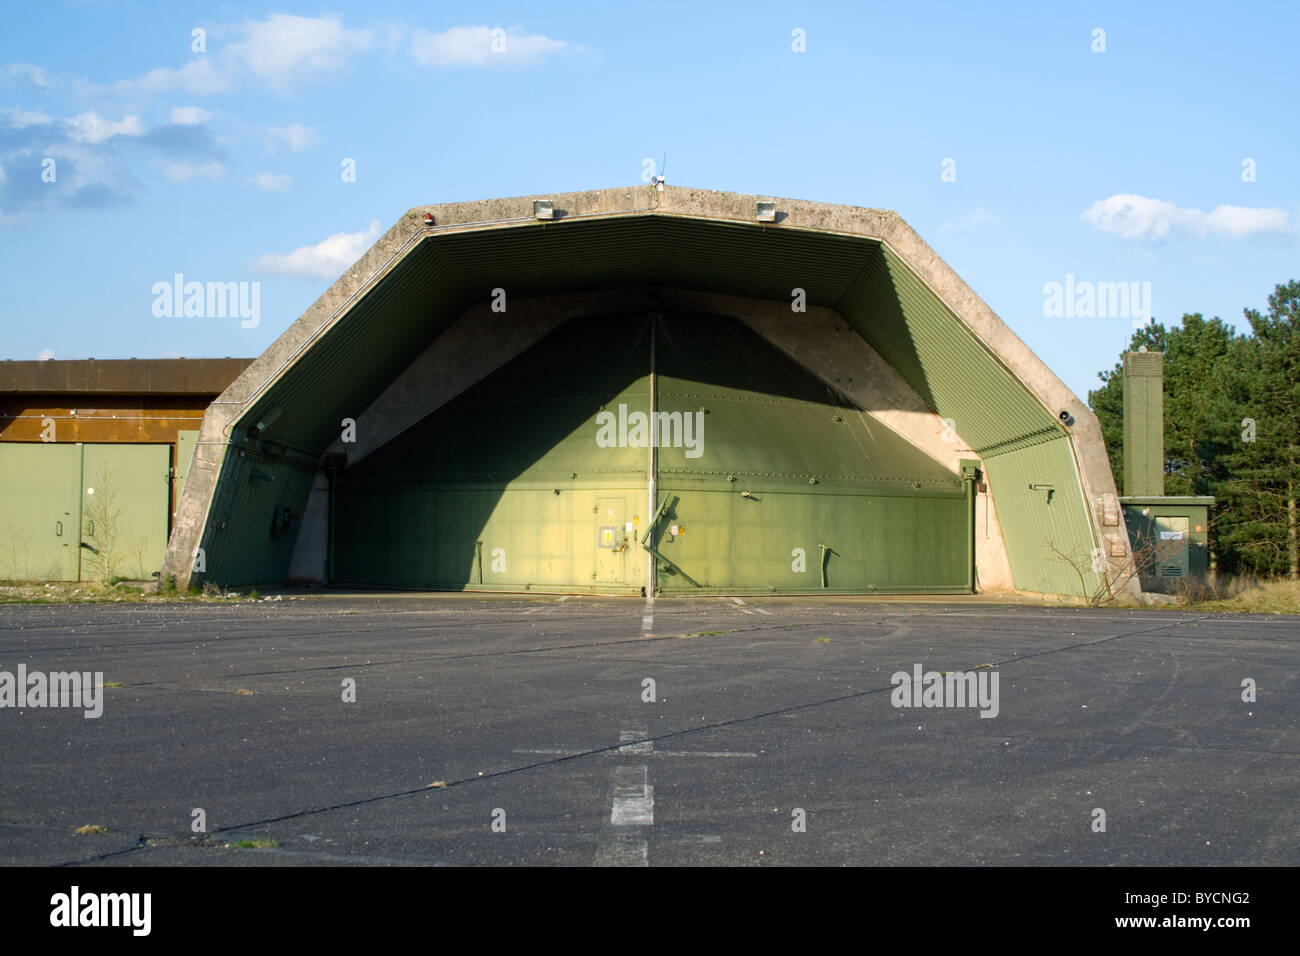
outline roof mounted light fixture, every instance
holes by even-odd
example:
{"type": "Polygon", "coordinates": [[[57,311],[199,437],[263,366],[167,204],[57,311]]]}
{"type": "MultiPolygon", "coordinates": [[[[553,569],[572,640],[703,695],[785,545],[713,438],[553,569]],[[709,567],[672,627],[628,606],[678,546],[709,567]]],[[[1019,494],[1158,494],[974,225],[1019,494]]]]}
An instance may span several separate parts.
{"type": "Polygon", "coordinates": [[[281,415],[284,409],[277,405],[271,408],[264,414],[260,418],[257,422],[254,427],[261,433],[266,431],[270,425],[274,423],[281,415]]]}
{"type": "Polygon", "coordinates": [[[433,226],[435,222],[434,216],[430,213],[426,213],[424,219],[424,223],[426,227],[433,226]]]}
{"type": "Polygon", "coordinates": [[[759,222],[776,222],[776,208],[774,202],[759,201],[756,205],[756,217],[759,222]]]}
{"type": "Polygon", "coordinates": [[[554,219],[553,201],[549,199],[533,200],[533,214],[536,219],[543,220],[550,220],[554,219]]]}

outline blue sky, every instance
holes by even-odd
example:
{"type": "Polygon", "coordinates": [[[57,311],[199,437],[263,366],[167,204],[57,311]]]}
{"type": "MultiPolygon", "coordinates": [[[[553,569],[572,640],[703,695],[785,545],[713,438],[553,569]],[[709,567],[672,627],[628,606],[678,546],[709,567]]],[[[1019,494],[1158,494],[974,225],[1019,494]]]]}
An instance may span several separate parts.
{"type": "Polygon", "coordinates": [[[378,3],[359,4],[55,3],[7,6],[0,48],[0,359],[253,356],[264,349],[411,205],[635,184],[652,157],[672,184],[896,209],[1081,398],[1116,360],[1142,312],[1048,316],[1048,283],[1148,283],[1153,315],[1169,325],[1187,311],[1219,316],[1243,329],[1242,307],[1263,307],[1274,284],[1300,276],[1300,150],[1294,46],[1300,14],[1295,3],[995,4],[611,3],[378,3]],[[178,273],[190,281],[260,282],[260,319],[156,317],[153,285],[178,273]],[[497,29],[504,31],[505,52],[489,49],[497,29]],[[344,161],[355,161],[355,182],[344,182],[344,161]]]}

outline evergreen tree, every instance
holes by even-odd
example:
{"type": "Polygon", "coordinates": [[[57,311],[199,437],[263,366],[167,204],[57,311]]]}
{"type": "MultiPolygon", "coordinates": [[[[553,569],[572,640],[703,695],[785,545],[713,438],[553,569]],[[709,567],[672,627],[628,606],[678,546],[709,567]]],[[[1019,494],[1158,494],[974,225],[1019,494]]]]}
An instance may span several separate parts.
{"type": "MultiPolygon", "coordinates": [[[[1300,576],[1300,550],[1297,501],[1300,496],[1300,281],[1276,286],[1267,314],[1245,309],[1253,334],[1243,337],[1217,317],[1207,320],[1200,313],[1184,315],[1181,326],[1168,329],[1157,322],[1135,332],[1128,348],[1165,352],[1164,383],[1166,495],[1214,495],[1209,530],[1211,551],[1224,571],[1300,576]]],[[[1103,386],[1089,393],[1089,402],[1099,419],[1117,484],[1122,489],[1123,461],[1123,367],[1118,362],[1112,370],[1098,374],[1103,386]]]]}
{"type": "Polygon", "coordinates": [[[1300,494],[1300,281],[1278,285],[1269,297],[1267,315],[1252,309],[1244,310],[1254,335],[1242,342],[1233,367],[1233,401],[1240,412],[1238,437],[1225,452],[1223,463],[1227,475],[1221,487],[1233,516],[1224,542],[1240,552],[1250,569],[1263,574],[1285,574],[1293,580],[1300,576],[1300,544],[1297,539],[1297,498],[1300,494]]]}

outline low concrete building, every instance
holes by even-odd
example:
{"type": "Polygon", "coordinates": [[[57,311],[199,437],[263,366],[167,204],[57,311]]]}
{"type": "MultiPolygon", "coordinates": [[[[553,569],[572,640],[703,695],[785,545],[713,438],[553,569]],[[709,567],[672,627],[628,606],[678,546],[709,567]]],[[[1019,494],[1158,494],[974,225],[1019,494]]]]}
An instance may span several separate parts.
{"type": "Polygon", "coordinates": [[[208,406],[253,360],[221,359],[0,361],[0,580],[87,580],[118,576],[142,579],[157,577],[199,427],[208,406]]]}
{"type": "Polygon", "coordinates": [[[1139,588],[1100,431],[1093,414],[894,212],[653,185],[412,208],[208,408],[171,537],[164,571],[182,585],[213,581],[226,587],[302,582],[356,586],[657,593],[962,592],[1009,589],[1076,596],[1139,588]]]}

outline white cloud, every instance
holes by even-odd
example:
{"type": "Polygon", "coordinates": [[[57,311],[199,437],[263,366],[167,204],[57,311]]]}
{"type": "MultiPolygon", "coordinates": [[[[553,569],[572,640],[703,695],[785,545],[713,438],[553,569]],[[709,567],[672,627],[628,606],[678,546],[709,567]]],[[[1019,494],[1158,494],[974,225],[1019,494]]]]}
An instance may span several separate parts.
{"type": "Polygon", "coordinates": [[[227,91],[231,85],[229,71],[227,67],[219,67],[209,54],[203,54],[178,69],[162,67],[153,69],[137,78],[119,81],[113,85],[113,89],[120,94],[178,92],[205,95],[227,91]]]}
{"type": "Polygon", "coordinates": [[[38,360],[45,361],[53,360],[55,357],[55,353],[53,349],[48,348],[41,351],[38,356],[38,360]]]}
{"type": "Polygon", "coordinates": [[[319,138],[313,130],[299,123],[295,123],[285,126],[275,126],[267,128],[267,149],[274,152],[278,144],[282,142],[288,145],[290,149],[296,152],[315,145],[319,142],[319,138]]]}
{"type": "Polygon", "coordinates": [[[1124,238],[1162,238],[1177,229],[1199,239],[1211,234],[1239,238],[1259,233],[1286,232],[1290,227],[1289,212],[1281,209],[1220,205],[1208,214],[1197,208],[1181,208],[1176,203],[1130,194],[1117,194],[1092,204],[1080,217],[1101,231],[1116,234],[1124,238]]]}
{"type": "Polygon", "coordinates": [[[1271,208],[1262,208],[1220,205],[1205,217],[1205,226],[1211,232],[1227,235],[1233,238],[1239,238],[1259,232],[1284,232],[1290,227],[1289,215],[1286,210],[1271,208]]]}
{"type": "Polygon", "coordinates": [[[313,73],[337,71],[345,67],[350,57],[370,48],[373,42],[371,30],[347,30],[339,19],[328,17],[311,18],[276,13],[264,21],[247,21],[241,26],[242,39],[228,46],[229,58],[238,62],[279,92],[284,92],[313,73]]]}
{"type": "Polygon", "coordinates": [[[6,70],[7,75],[13,78],[22,80],[35,87],[42,90],[48,88],[49,82],[45,72],[38,66],[28,63],[12,63],[7,65],[6,70]]]}
{"type": "Polygon", "coordinates": [[[575,50],[572,45],[540,35],[523,36],[515,27],[497,34],[495,46],[492,28],[485,26],[456,26],[437,34],[417,29],[411,42],[410,55],[419,64],[427,67],[518,65],[537,63],[546,55],[575,50]]]}
{"type": "Polygon", "coordinates": [[[197,106],[175,107],[171,112],[171,123],[178,125],[200,125],[206,123],[211,117],[211,113],[197,106]]]}
{"type": "Polygon", "coordinates": [[[292,175],[277,175],[267,172],[263,172],[247,180],[252,183],[267,191],[279,191],[288,188],[292,181],[292,175]]]}
{"type": "Polygon", "coordinates": [[[172,182],[184,182],[194,179],[203,179],[214,180],[222,178],[225,171],[223,165],[214,159],[203,163],[195,164],[184,162],[169,162],[164,164],[164,171],[167,178],[172,182]]]}
{"type": "Polygon", "coordinates": [[[43,113],[28,111],[21,108],[14,108],[0,107],[0,119],[15,128],[21,128],[31,125],[41,125],[51,123],[51,118],[43,113]]]}
{"type": "Polygon", "coordinates": [[[378,238],[381,233],[381,227],[379,221],[373,221],[366,231],[354,233],[336,233],[314,245],[301,247],[288,254],[268,253],[254,263],[254,268],[261,272],[287,276],[334,279],[338,277],[358,260],[361,256],[378,238]]]}
{"type": "Polygon", "coordinates": [[[93,112],[85,112],[68,120],[73,141],[96,144],[118,135],[139,136],[145,132],[144,127],[137,116],[128,114],[122,120],[115,122],[106,119],[93,112]]]}
{"type": "Polygon", "coordinates": [[[250,20],[234,26],[213,28],[211,35],[233,35],[234,39],[223,47],[196,56],[179,68],[158,67],[134,78],[119,81],[111,86],[114,91],[123,95],[173,92],[206,95],[224,92],[234,87],[239,79],[250,76],[264,82],[277,92],[287,92],[314,74],[338,71],[346,67],[352,57],[371,48],[375,39],[371,30],[349,30],[335,17],[304,17],[276,13],[263,21],[250,20]]]}
{"type": "Polygon", "coordinates": [[[957,219],[945,222],[939,227],[942,232],[970,230],[986,224],[994,224],[999,221],[998,217],[989,213],[982,207],[978,207],[973,211],[957,219]]]}

